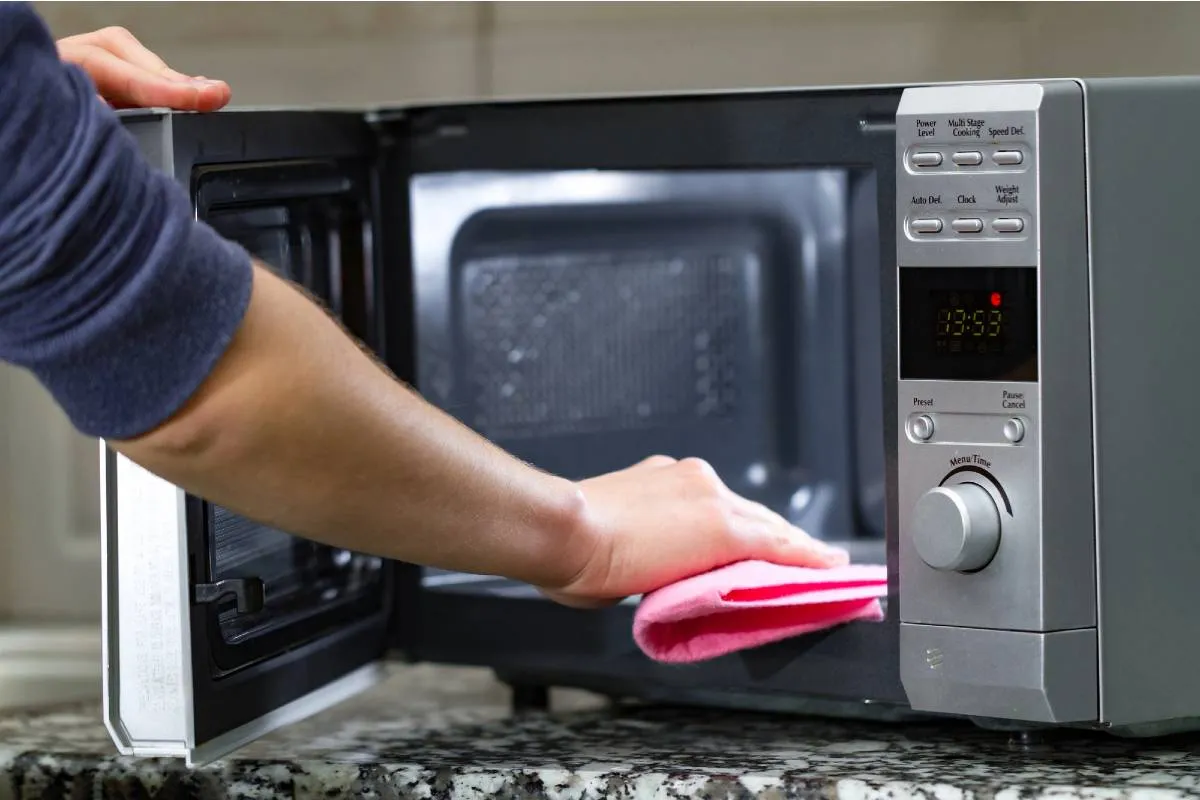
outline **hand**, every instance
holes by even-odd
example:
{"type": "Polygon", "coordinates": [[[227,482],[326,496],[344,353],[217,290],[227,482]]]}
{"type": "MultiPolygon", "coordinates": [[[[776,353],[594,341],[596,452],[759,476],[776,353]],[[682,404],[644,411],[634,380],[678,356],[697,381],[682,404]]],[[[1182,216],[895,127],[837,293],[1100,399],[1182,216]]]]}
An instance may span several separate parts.
{"type": "Polygon", "coordinates": [[[116,26],[97,31],[64,38],[57,42],[59,54],[63,61],[77,65],[88,73],[102,98],[115,108],[145,107],[160,107],[188,111],[214,111],[226,105],[231,98],[231,90],[225,82],[186,76],[170,68],[156,55],[145,47],[127,30],[116,26]]]}
{"type": "Polygon", "coordinates": [[[580,482],[579,486],[586,500],[584,539],[592,553],[579,573],[567,585],[542,592],[562,604],[582,608],[609,605],[627,596],[646,593],[682,579],[742,560],[761,560],[787,565],[818,567],[840,566],[850,561],[847,553],[814,539],[762,505],[740,497],[727,488],[708,464],[700,459],[676,460],[658,455],[625,470],[580,482]]]}

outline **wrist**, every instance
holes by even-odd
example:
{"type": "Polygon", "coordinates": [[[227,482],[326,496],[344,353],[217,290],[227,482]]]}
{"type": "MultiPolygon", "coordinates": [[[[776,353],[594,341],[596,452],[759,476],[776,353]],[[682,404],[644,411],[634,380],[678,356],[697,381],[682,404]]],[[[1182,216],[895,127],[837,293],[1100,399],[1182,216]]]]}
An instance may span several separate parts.
{"type": "Polygon", "coordinates": [[[545,556],[535,568],[539,574],[532,577],[529,583],[548,590],[558,590],[570,585],[593,562],[599,539],[589,511],[588,503],[584,493],[577,483],[558,477],[549,476],[548,497],[552,499],[542,514],[545,546],[545,556]]]}

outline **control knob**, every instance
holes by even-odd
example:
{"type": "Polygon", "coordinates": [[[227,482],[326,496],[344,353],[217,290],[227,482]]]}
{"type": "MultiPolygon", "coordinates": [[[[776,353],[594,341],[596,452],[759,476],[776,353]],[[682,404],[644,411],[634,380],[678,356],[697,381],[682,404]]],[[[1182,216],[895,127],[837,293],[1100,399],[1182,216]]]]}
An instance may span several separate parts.
{"type": "Polygon", "coordinates": [[[975,483],[964,483],[955,485],[937,487],[924,494],[916,503],[912,520],[912,538],[918,555],[931,567],[942,570],[968,572],[984,568],[995,555],[999,545],[1001,523],[998,509],[990,494],[975,483]]]}

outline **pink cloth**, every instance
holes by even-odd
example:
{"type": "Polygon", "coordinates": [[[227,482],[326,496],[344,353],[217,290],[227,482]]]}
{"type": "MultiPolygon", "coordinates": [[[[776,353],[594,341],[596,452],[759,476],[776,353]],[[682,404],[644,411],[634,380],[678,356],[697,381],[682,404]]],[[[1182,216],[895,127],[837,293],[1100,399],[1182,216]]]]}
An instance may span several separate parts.
{"type": "Polygon", "coordinates": [[[669,663],[697,662],[856,620],[879,622],[885,617],[879,599],[887,594],[887,566],[856,565],[827,569],[789,567],[758,561],[741,562],[674,583],[645,596],[635,614],[633,634],[638,646],[653,660],[669,663]]]}

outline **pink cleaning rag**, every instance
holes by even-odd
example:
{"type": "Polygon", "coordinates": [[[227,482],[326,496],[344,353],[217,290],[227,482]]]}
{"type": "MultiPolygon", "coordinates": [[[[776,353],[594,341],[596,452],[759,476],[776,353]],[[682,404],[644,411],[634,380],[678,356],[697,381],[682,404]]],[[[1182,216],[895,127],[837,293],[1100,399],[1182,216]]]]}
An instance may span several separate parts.
{"type": "Polygon", "coordinates": [[[780,566],[758,560],[737,563],[672,584],[645,596],[635,614],[633,636],[644,653],[656,661],[668,663],[698,662],[856,620],[879,622],[885,618],[879,598],[887,595],[887,566],[855,565],[825,569],[780,566]]]}

